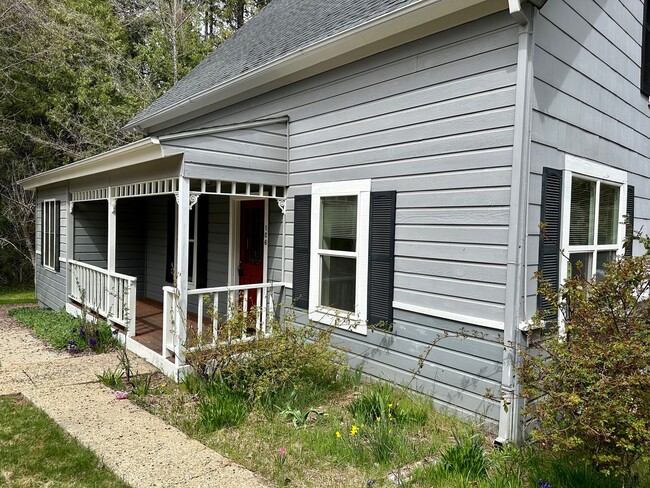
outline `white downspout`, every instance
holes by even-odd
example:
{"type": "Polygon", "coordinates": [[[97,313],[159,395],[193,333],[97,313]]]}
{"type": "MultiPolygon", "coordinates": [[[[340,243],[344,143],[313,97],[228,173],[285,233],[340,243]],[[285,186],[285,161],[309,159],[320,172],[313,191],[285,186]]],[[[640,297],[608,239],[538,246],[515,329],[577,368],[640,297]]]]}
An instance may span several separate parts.
{"type": "Polygon", "coordinates": [[[533,50],[534,43],[533,39],[532,12],[528,4],[523,12],[519,0],[508,0],[514,18],[521,24],[519,30],[515,105],[512,170],[507,265],[505,317],[501,390],[502,402],[499,423],[499,434],[495,442],[501,444],[520,441],[522,436],[520,411],[523,405],[520,396],[516,368],[518,360],[518,353],[524,342],[519,323],[525,319],[526,261],[530,167],[530,149],[532,108],[533,50]]]}

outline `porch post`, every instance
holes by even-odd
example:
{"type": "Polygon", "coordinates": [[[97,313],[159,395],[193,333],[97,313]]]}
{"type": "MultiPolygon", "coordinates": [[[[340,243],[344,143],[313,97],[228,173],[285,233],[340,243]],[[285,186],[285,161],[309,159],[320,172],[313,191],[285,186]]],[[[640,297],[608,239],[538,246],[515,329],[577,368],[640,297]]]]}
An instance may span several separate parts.
{"type": "Polygon", "coordinates": [[[177,242],[177,254],[175,266],[176,280],[176,284],[178,291],[178,298],[177,307],[175,313],[175,324],[177,340],[175,343],[175,362],[177,367],[184,363],[183,347],[186,340],[186,330],[188,311],[188,302],[187,298],[188,282],[188,246],[189,224],[190,200],[190,188],[189,179],[184,177],[180,177],[179,182],[177,198],[178,209],[177,242]]]}
{"type": "MultiPolygon", "coordinates": [[[[108,279],[104,302],[108,311],[117,314],[119,299],[115,285],[114,275],[115,271],[116,241],[116,199],[111,197],[110,186],[108,189],[108,212],[107,216],[108,220],[107,243],[107,263],[108,279]]],[[[127,329],[127,336],[132,336],[131,331],[127,329]]],[[[110,314],[106,319],[110,324],[110,314]]]]}

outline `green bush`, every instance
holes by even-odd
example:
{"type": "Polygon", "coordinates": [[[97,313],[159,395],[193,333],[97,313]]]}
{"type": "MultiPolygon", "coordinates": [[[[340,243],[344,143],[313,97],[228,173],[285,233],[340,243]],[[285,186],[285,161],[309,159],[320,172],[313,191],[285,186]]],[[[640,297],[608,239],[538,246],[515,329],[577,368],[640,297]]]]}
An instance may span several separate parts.
{"type": "Polygon", "coordinates": [[[317,398],[317,393],[338,387],[337,380],[342,369],[343,359],[341,354],[330,348],[331,330],[324,330],[309,326],[295,326],[291,317],[270,325],[270,335],[247,335],[251,328],[251,318],[256,313],[252,311],[247,315],[240,312],[220,326],[219,335],[214,344],[211,339],[196,338],[187,345],[194,349],[185,358],[196,374],[208,380],[219,379],[227,384],[235,391],[244,394],[249,401],[272,407],[290,402],[294,406],[300,408],[307,406],[317,398]]]}
{"type": "Polygon", "coordinates": [[[519,369],[524,397],[528,399],[525,414],[535,421],[534,440],[553,453],[569,453],[578,459],[588,460],[601,472],[627,478],[636,462],[650,453],[650,307],[646,298],[650,285],[650,257],[644,256],[617,260],[606,266],[604,275],[598,283],[576,276],[566,281],[558,295],[542,282],[540,286],[549,303],[559,303],[559,316],[564,319],[565,335],[559,334],[556,327],[534,344],[534,348],[524,353],[519,369]]]}

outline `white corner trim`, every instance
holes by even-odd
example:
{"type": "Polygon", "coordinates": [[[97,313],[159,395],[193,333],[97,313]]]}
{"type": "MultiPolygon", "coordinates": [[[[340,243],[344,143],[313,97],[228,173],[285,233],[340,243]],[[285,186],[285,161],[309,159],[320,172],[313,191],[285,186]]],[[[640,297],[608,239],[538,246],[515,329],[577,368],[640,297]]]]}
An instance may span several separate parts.
{"type": "Polygon", "coordinates": [[[474,325],[499,330],[504,330],[504,323],[502,322],[455,313],[405,303],[394,301],[392,305],[394,308],[406,311],[417,313],[424,315],[441,318],[470,325],[474,325]]]}
{"type": "Polygon", "coordinates": [[[575,156],[566,153],[564,169],[573,173],[585,176],[623,184],[627,183],[627,172],[599,163],[575,156]]]}

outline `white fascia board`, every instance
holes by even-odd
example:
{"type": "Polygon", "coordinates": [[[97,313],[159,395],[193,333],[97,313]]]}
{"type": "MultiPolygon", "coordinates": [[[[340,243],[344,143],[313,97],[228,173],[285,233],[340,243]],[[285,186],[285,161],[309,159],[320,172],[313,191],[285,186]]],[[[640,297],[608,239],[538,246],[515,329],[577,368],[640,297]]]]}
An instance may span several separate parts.
{"type": "Polygon", "coordinates": [[[420,0],[387,14],[296,51],[217,86],[203,91],[183,101],[168,107],[134,124],[127,124],[124,129],[136,129],[144,132],[155,126],[161,126],[172,119],[180,118],[208,106],[213,110],[300,80],[434,33],[439,32],[507,8],[505,0],[420,0]]]}
{"type": "Polygon", "coordinates": [[[157,138],[149,137],[105,152],[79,161],[75,162],[23,179],[18,182],[25,190],[32,190],[36,188],[72,179],[91,175],[100,172],[113,170],[164,157],[165,155],[157,138]]]}

